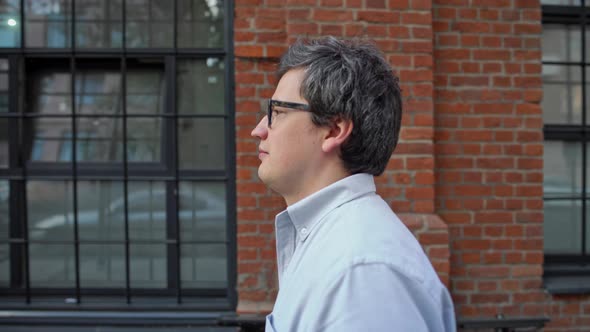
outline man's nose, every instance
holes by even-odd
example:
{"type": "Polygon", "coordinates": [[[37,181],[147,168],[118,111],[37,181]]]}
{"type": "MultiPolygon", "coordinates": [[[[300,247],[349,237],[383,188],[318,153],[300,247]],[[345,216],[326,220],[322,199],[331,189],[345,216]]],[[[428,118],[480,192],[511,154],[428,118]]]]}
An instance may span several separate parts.
{"type": "Polygon", "coordinates": [[[251,136],[256,137],[262,139],[266,139],[266,138],[268,134],[267,120],[267,116],[264,116],[256,126],[251,133],[251,136]]]}

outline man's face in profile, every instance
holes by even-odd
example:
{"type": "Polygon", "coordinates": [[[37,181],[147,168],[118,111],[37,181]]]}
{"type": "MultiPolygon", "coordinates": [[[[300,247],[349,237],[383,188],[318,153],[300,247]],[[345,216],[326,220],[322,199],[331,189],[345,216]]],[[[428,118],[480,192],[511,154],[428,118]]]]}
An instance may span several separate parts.
{"type": "MultiPolygon", "coordinates": [[[[321,153],[320,129],[312,123],[310,112],[302,111],[285,107],[275,106],[272,112],[272,122],[269,128],[267,116],[261,120],[252,132],[251,135],[260,139],[259,148],[259,158],[261,162],[258,171],[259,178],[269,187],[283,196],[303,185],[313,171],[314,164],[315,166],[321,153]]],[[[300,94],[300,88],[304,73],[303,69],[289,70],[280,80],[272,97],[273,100],[302,104],[309,104],[300,94]]]]}

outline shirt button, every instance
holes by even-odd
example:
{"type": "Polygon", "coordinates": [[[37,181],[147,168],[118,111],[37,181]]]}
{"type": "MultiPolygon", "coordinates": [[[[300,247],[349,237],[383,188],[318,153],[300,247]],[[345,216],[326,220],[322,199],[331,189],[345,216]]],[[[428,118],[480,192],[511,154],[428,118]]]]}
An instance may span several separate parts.
{"type": "Polygon", "coordinates": [[[308,229],[304,227],[304,228],[301,229],[301,234],[303,235],[307,235],[308,231],[308,229]]]}

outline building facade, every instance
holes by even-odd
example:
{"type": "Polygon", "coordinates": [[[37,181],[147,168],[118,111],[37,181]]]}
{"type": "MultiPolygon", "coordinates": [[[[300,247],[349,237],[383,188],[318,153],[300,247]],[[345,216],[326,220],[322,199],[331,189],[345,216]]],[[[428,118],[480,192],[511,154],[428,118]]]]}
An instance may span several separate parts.
{"type": "Polygon", "coordinates": [[[270,311],[278,290],[273,229],[274,216],[286,207],[282,199],[268,190],[257,178],[257,141],[249,135],[277,81],[274,72],[279,57],[296,38],[321,36],[366,37],[374,39],[400,77],[405,98],[401,140],[384,174],[376,179],[378,191],[417,237],[453,297],[459,322],[506,319],[541,322],[548,318],[544,331],[590,331],[590,271],[587,267],[590,238],[588,192],[590,186],[586,89],[589,78],[590,41],[586,26],[590,12],[584,0],[216,0],[4,0],[0,2],[0,311],[37,311],[50,318],[54,309],[76,315],[101,311],[123,312],[131,320],[142,312],[193,313],[192,319],[215,323],[219,316],[235,312],[262,314],[270,311]]]}

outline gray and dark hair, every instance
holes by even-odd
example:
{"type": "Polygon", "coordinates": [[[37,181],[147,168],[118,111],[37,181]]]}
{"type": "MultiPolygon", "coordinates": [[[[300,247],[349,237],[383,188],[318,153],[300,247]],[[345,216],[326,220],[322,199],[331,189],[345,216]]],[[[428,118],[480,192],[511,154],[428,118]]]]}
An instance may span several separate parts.
{"type": "Polygon", "coordinates": [[[315,125],[321,126],[328,125],[335,119],[340,118],[352,120],[353,128],[351,135],[341,147],[340,156],[346,169],[352,174],[363,173],[378,175],[383,173],[398,141],[402,111],[402,103],[398,77],[394,75],[392,69],[376,46],[364,40],[339,40],[333,37],[325,37],[320,39],[310,40],[299,40],[291,46],[281,59],[278,70],[279,79],[288,71],[301,68],[305,70],[300,93],[308,102],[312,111],[312,120],[315,125]]]}

